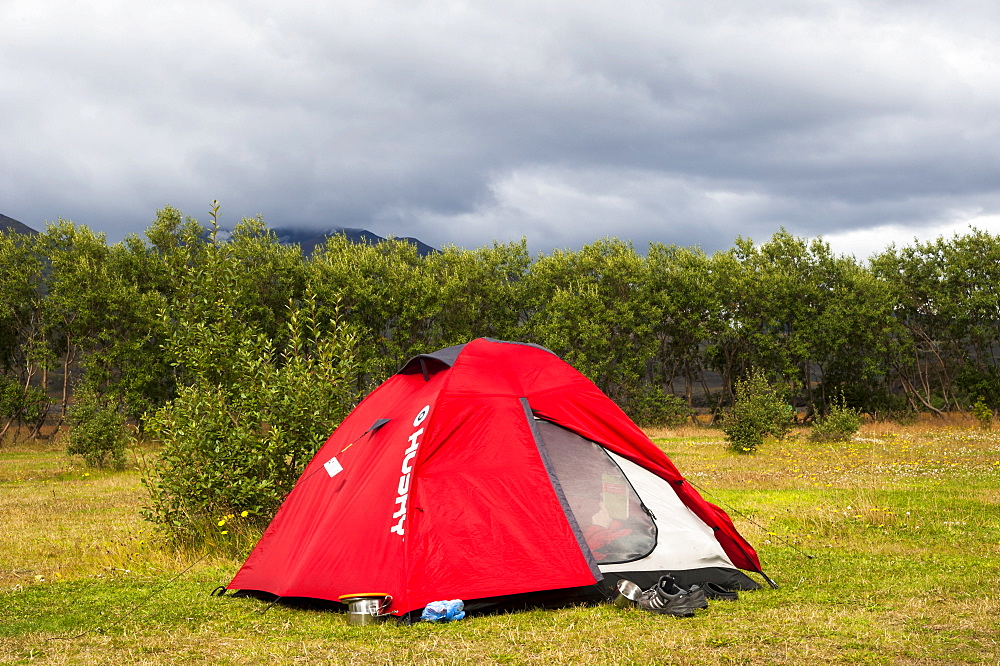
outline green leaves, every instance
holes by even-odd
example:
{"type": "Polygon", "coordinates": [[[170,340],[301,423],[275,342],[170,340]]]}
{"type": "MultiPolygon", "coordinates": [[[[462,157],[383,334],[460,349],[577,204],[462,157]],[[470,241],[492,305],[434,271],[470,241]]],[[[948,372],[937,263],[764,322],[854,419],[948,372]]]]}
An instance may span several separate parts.
{"type": "MultiPolygon", "coordinates": [[[[55,392],[62,411],[70,408],[72,395],[100,397],[101,410],[82,404],[73,418],[83,437],[91,419],[96,430],[113,414],[165,441],[190,441],[199,456],[169,453],[164,461],[221,460],[247,477],[232,482],[224,475],[189,481],[201,490],[229,483],[240,497],[205,500],[197,510],[181,501],[164,522],[183,524],[204,507],[253,501],[263,516],[313,447],[357,398],[379,384],[412,356],[482,336],[538,343],[558,353],[588,376],[642,426],[680,423],[698,408],[720,418],[729,405],[739,411],[738,383],[757,368],[786,393],[787,402],[812,414],[829,414],[835,405],[883,419],[922,410],[998,409],[1000,400],[1000,239],[980,230],[888,251],[866,265],[834,253],[822,239],[799,238],[782,229],[760,244],[738,237],[730,250],[709,255],[698,249],[652,243],[644,252],[619,239],[605,238],[580,248],[531,257],[525,240],[470,250],[449,246],[423,257],[406,241],[356,245],[337,235],[308,256],[279,242],[260,218],[243,219],[226,238],[215,201],[206,226],[170,207],[159,211],[146,233],[113,245],[87,228],[60,219],[35,238],[0,233],[0,433],[36,434],[55,392]]],[[[171,506],[182,485],[163,489],[163,507],[171,506]]],[[[86,448],[114,450],[91,433],[86,448]]]]}
{"type": "Polygon", "coordinates": [[[199,261],[181,262],[188,267],[176,280],[176,292],[185,295],[162,312],[166,332],[163,348],[179,382],[178,395],[144,419],[146,435],[162,443],[162,453],[144,480],[152,498],[145,516],[182,541],[199,541],[211,536],[211,524],[220,516],[246,512],[265,524],[291,489],[306,463],[358,399],[357,336],[353,327],[340,319],[338,302],[327,303],[323,311],[310,285],[296,298],[287,299],[281,313],[269,301],[276,293],[255,291],[252,279],[263,274],[278,278],[291,275],[279,270],[288,254],[251,223],[241,230],[234,242],[194,248],[180,247],[178,253],[199,252],[199,261]]]}
{"type": "Polygon", "coordinates": [[[82,456],[90,467],[123,469],[125,463],[125,452],[129,439],[124,416],[112,401],[90,390],[77,391],[68,419],[71,428],[69,434],[69,442],[67,453],[82,456]]]}
{"type": "Polygon", "coordinates": [[[652,328],[658,319],[648,277],[648,264],[630,244],[616,239],[605,239],[584,247],[580,252],[556,251],[552,255],[539,257],[526,278],[527,301],[531,306],[524,330],[525,338],[549,348],[579,369],[614,399],[625,403],[645,377],[645,363],[655,354],[656,346],[652,328]]]}
{"type": "Polygon", "coordinates": [[[997,351],[1000,343],[1000,296],[995,287],[1000,277],[1000,238],[972,227],[968,233],[902,248],[892,248],[873,260],[872,271],[891,287],[896,319],[904,330],[898,334],[899,348],[891,363],[913,406],[937,412],[969,406],[980,397],[993,407],[1000,406],[997,351]]]}
{"type": "Polygon", "coordinates": [[[850,440],[858,431],[863,422],[863,415],[856,409],[848,407],[843,397],[838,400],[834,400],[828,412],[820,417],[814,424],[810,433],[810,439],[814,441],[838,441],[842,442],[850,440]]]}
{"type": "Polygon", "coordinates": [[[769,383],[761,370],[753,369],[747,377],[736,382],[735,392],[736,398],[731,411],[725,418],[723,428],[731,450],[745,454],[754,453],[763,443],[765,437],[772,436],[781,440],[789,433],[795,422],[795,412],[785,399],[781,391],[769,383]]]}
{"type": "Polygon", "coordinates": [[[739,239],[727,260],[720,256],[716,262],[719,288],[724,305],[720,317],[724,324],[713,350],[712,366],[733,385],[734,379],[754,367],[765,368],[788,385],[796,401],[822,411],[832,395],[843,390],[861,398],[860,386],[886,386],[892,383],[883,360],[894,329],[892,303],[884,284],[860,267],[852,258],[835,256],[823,241],[797,238],[781,229],[767,242],[758,246],[746,239],[739,239]]]}

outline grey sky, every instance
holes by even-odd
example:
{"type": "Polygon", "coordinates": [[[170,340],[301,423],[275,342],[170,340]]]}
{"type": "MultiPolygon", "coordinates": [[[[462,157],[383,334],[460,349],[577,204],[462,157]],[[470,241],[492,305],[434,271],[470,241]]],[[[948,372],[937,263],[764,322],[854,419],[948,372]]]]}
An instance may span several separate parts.
{"type": "Polygon", "coordinates": [[[270,226],[363,227],[381,235],[415,236],[433,245],[476,246],[526,236],[533,251],[579,246],[606,235],[724,250],[738,234],[763,242],[781,225],[797,235],[827,237],[837,250],[865,255],[884,246],[964,230],[971,224],[1000,234],[1000,5],[994,2],[790,2],[544,0],[476,3],[357,0],[349,3],[229,1],[5,0],[0,5],[0,122],[6,133],[0,148],[0,211],[38,229],[60,216],[105,232],[112,241],[147,228],[157,209],[169,204],[204,221],[211,199],[220,200],[225,222],[260,213],[270,226]]]}

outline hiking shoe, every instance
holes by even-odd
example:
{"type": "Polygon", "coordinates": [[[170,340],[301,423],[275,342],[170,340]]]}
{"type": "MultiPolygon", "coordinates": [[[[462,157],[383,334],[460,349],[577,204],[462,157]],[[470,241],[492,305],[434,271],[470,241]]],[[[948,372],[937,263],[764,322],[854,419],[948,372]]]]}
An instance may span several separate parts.
{"type": "Polygon", "coordinates": [[[655,585],[644,592],[637,603],[640,608],[659,614],[666,614],[683,617],[693,616],[695,610],[709,607],[704,592],[698,585],[688,589],[681,588],[671,576],[664,574],[655,585]]]}

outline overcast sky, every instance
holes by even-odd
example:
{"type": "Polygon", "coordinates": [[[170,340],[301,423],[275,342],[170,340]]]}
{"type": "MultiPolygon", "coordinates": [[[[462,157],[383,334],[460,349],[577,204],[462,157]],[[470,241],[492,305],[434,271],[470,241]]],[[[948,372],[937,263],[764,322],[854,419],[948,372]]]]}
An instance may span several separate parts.
{"type": "Polygon", "coordinates": [[[799,236],[827,238],[837,251],[866,256],[892,242],[902,245],[975,226],[1000,234],[1000,4],[994,0],[908,1],[546,0],[480,1],[353,0],[346,2],[230,0],[0,0],[0,212],[38,229],[60,217],[103,231],[111,242],[147,229],[157,210],[169,204],[204,222],[212,199],[222,204],[223,225],[259,213],[270,226],[361,227],[381,235],[415,236],[430,244],[472,247],[526,236],[532,251],[579,247],[606,235],[632,240],[641,250],[650,240],[726,250],[738,234],[763,243],[780,225],[799,236]]]}

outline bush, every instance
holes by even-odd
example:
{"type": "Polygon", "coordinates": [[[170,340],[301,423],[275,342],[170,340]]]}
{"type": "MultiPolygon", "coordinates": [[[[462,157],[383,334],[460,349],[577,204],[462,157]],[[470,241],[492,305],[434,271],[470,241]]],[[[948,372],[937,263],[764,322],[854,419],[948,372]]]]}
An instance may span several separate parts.
{"type": "Polygon", "coordinates": [[[16,381],[6,377],[0,377],[0,422],[1,429],[4,423],[27,425],[37,423],[48,410],[49,403],[43,391],[37,387],[29,386],[24,386],[22,382],[16,381]]]}
{"type": "Polygon", "coordinates": [[[765,437],[769,435],[782,440],[795,424],[795,413],[779,390],[771,386],[760,370],[753,370],[747,378],[737,381],[735,386],[736,400],[731,410],[724,419],[723,428],[731,450],[740,453],[754,453],[762,443],[765,437]]]}
{"type": "Polygon", "coordinates": [[[687,405],[683,398],[650,386],[646,391],[639,392],[626,402],[629,407],[625,410],[633,421],[642,427],[654,428],[659,427],[674,427],[679,426],[691,419],[693,412],[687,405]]]}
{"type": "Polygon", "coordinates": [[[992,425],[994,417],[994,412],[981,397],[971,406],[971,412],[973,416],[978,422],[980,427],[984,429],[989,429],[992,425]]]}
{"type": "Polygon", "coordinates": [[[357,396],[356,337],[337,321],[325,326],[317,321],[315,302],[310,297],[304,308],[290,307],[287,344],[280,349],[263,333],[204,323],[187,326],[168,346],[177,363],[184,362],[193,379],[178,391],[178,396],[145,420],[146,434],[162,443],[161,455],[144,481],[152,498],[143,516],[162,527],[173,540],[191,543],[211,541],[228,518],[239,515],[255,526],[266,525],[313,455],[354,403],[357,396]],[[219,346],[235,350],[221,373],[200,356],[219,346]],[[217,379],[223,373],[227,381],[217,379]]]}
{"type": "Polygon", "coordinates": [[[845,400],[841,397],[840,401],[834,400],[828,413],[820,417],[813,426],[809,436],[812,441],[846,441],[858,432],[863,422],[863,415],[857,410],[846,406],[845,400]]]}
{"type": "Polygon", "coordinates": [[[122,469],[125,465],[125,451],[129,440],[126,420],[115,404],[93,391],[86,388],[77,392],[74,403],[67,415],[67,421],[70,427],[67,453],[82,456],[87,465],[93,467],[122,469]]]}

